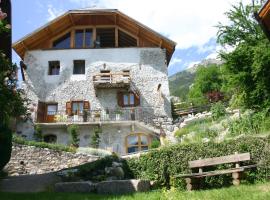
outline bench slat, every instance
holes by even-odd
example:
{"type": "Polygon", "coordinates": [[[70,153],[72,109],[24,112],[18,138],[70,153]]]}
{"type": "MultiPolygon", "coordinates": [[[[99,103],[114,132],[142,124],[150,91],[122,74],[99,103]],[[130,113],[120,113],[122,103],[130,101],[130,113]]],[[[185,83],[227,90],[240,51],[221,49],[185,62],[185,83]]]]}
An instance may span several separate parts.
{"type": "Polygon", "coordinates": [[[233,168],[221,170],[211,171],[200,173],[184,174],[176,175],[175,178],[185,178],[192,177],[197,178],[209,176],[213,176],[225,174],[228,174],[236,172],[241,172],[245,170],[245,169],[254,168],[258,166],[256,164],[254,165],[243,166],[239,168],[233,168]]]}
{"type": "Polygon", "coordinates": [[[189,167],[192,168],[196,168],[210,166],[222,164],[231,163],[235,163],[243,161],[249,161],[250,159],[250,153],[241,153],[243,154],[239,154],[224,156],[220,157],[208,158],[199,160],[189,161],[189,167]]]}

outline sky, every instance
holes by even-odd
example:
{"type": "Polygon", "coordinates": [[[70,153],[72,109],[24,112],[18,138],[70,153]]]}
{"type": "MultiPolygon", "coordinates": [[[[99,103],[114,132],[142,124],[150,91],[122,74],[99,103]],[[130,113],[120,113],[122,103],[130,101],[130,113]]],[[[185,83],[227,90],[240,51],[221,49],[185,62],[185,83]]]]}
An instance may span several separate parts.
{"type": "MultiPolygon", "coordinates": [[[[239,0],[12,0],[12,41],[14,42],[43,25],[49,21],[69,10],[84,8],[107,8],[118,9],[126,14],[165,36],[178,43],[168,68],[168,74],[172,75],[189,67],[207,58],[216,58],[218,51],[222,48],[216,42],[216,38],[217,28],[215,27],[219,22],[224,23],[228,23],[224,13],[230,9],[232,5],[238,4],[239,0]]],[[[13,51],[13,62],[19,62],[21,58],[13,51]]],[[[251,3],[251,0],[242,0],[246,3],[251,3]]]]}

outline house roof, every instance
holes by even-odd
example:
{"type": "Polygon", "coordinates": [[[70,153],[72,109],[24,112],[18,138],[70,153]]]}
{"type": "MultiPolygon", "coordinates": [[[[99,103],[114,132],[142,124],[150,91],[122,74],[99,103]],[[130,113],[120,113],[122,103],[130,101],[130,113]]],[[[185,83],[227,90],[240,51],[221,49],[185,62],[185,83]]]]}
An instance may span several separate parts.
{"type": "Polygon", "coordinates": [[[166,50],[168,64],[175,49],[176,43],[168,38],[162,35],[148,27],[135,20],[116,9],[87,9],[81,10],[71,10],[58,17],[53,20],[17,41],[12,45],[17,54],[23,59],[25,52],[29,50],[42,49],[46,49],[50,48],[48,41],[72,27],[77,26],[85,26],[89,25],[93,26],[104,25],[114,25],[119,27],[134,35],[139,38],[139,47],[159,47],[166,50]]]}
{"type": "Polygon", "coordinates": [[[257,20],[260,24],[262,28],[266,34],[269,39],[270,39],[270,0],[267,0],[263,6],[259,11],[258,13],[255,13],[255,16],[257,20]]]}

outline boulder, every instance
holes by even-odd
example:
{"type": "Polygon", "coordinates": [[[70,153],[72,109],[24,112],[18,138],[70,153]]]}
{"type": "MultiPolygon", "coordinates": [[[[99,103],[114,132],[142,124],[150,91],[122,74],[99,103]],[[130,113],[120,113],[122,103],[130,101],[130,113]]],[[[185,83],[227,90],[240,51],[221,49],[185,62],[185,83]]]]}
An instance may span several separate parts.
{"type": "Polygon", "coordinates": [[[56,183],[55,186],[55,192],[79,192],[83,193],[92,192],[95,190],[95,184],[89,181],[85,181],[83,182],[64,182],[56,183]]]}
{"type": "Polygon", "coordinates": [[[144,192],[150,190],[150,181],[144,180],[137,180],[131,179],[133,180],[119,180],[105,181],[97,183],[96,187],[98,195],[99,194],[123,194],[137,192],[144,192]]]}

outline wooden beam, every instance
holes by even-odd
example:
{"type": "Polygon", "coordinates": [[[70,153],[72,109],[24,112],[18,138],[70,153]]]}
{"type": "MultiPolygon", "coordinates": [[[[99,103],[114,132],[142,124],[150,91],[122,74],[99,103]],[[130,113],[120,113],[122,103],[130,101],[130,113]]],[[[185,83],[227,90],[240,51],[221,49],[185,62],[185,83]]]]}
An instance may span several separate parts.
{"type": "Polygon", "coordinates": [[[69,18],[71,22],[71,23],[74,27],[75,24],[73,18],[74,17],[70,14],[69,13],[69,18]]]}
{"type": "Polygon", "coordinates": [[[118,27],[115,27],[115,47],[118,47],[119,46],[118,41],[118,27]]]}

